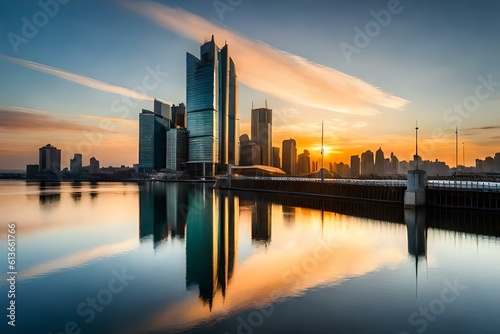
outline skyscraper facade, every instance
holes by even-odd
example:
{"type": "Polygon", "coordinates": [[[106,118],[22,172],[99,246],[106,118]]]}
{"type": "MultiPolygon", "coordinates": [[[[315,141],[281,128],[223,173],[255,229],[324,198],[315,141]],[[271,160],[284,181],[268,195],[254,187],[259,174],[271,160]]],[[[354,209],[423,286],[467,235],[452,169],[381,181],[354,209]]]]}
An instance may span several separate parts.
{"type": "Polygon", "coordinates": [[[350,169],[350,177],[355,178],[359,177],[360,175],[360,159],[358,155],[352,155],[350,159],[351,166],[350,169]]]}
{"type": "Polygon", "coordinates": [[[375,159],[375,173],[379,176],[384,176],[385,172],[385,158],[384,153],[380,147],[376,152],[375,159]]]}
{"type": "Polygon", "coordinates": [[[307,174],[311,173],[311,167],[310,154],[308,150],[304,150],[304,152],[298,155],[297,168],[297,174],[307,174]]]}
{"type": "Polygon", "coordinates": [[[92,173],[97,173],[99,172],[100,164],[98,160],[94,157],[93,156],[90,160],[89,167],[89,172],[92,173]]]}
{"type": "Polygon", "coordinates": [[[280,155],[280,148],[278,147],[272,147],[273,152],[272,159],[272,166],[277,168],[281,168],[280,155]]]}
{"type": "Polygon", "coordinates": [[[362,153],[361,158],[361,175],[366,176],[373,174],[374,174],[375,170],[374,159],[374,155],[372,151],[368,150],[366,152],[362,153]]]}
{"type": "Polygon", "coordinates": [[[217,47],[213,35],[211,41],[207,42],[200,47],[200,59],[187,52],[186,66],[187,72],[187,118],[189,133],[189,148],[188,170],[190,174],[200,176],[210,176],[227,171],[227,164],[235,164],[239,161],[238,130],[238,86],[235,65],[229,55],[229,48],[226,44],[221,50],[217,47]]]}
{"type": "Polygon", "coordinates": [[[143,109],[142,112],[139,116],[139,172],[146,172],[154,170],[158,171],[165,168],[166,164],[166,133],[169,129],[171,119],[163,117],[168,115],[170,107],[164,106],[155,99],[155,112],[143,109]]]}
{"type": "Polygon", "coordinates": [[[76,153],[75,153],[73,159],[70,159],[70,171],[74,173],[80,173],[82,169],[82,154],[76,153]]]}
{"type": "Polygon", "coordinates": [[[272,166],[272,159],[273,155],[272,148],[272,110],[267,108],[258,108],[256,109],[252,109],[251,114],[251,139],[261,146],[261,165],[272,166]]]}
{"type": "Polygon", "coordinates": [[[296,141],[293,139],[289,139],[282,142],[282,167],[283,171],[285,171],[287,175],[296,175],[297,154],[296,141]]]}
{"type": "Polygon", "coordinates": [[[188,133],[187,129],[178,127],[176,128],[172,128],[167,132],[166,143],[166,166],[165,168],[169,171],[185,171],[187,159],[188,149],[188,133]]]}
{"type": "Polygon", "coordinates": [[[51,145],[52,144],[47,144],[47,145],[39,149],[39,167],[41,172],[48,171],[56,172],[60,171],[61,165],[61,150],[56,147],[51,145]]]}

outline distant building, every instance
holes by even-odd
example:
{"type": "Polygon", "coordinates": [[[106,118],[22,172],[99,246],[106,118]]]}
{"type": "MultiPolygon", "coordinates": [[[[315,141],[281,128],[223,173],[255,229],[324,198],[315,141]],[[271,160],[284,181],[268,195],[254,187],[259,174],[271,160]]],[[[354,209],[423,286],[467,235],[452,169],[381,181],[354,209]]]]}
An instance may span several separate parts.
{"type": "Polygon", "coordinates": [[[70,159],[70,172],[75,173],[80,173],[82,170],[82,154],[76,153],[75,153],[73,159],[70,159]]]}
{"type": "Polygon", "coordinates": [[[222,49],[218,48],[213,38],[200,47],[200,59],[187,52],[186,71],[187,120],[189,132],[189,157],[187,167],[190,174],[196,176],[211,176],[226,172],[228,164],[234,165],[239,161],[238,142],[239,121],[238,108],[238,86],[235,65],[229,54],[229,46],[225,45],[222,49]]]}
{"type": "Polygon", "coordinates": [[[333,172],[341,176],[342,177],[349,177],[350,175],[350,170],[349,165],[345,164],[342,162],[338,163],[334,163],[333,166],[333,172]]]}
{"type": "Polygon", "coordinates": [[[90,160],[89,168],[89,172],[92,173],[97,173],[99,172],[100,164],[98,160],[94,157],[93,156],[90,160]]]}
{"type": "Polygon", "coordinates": [[[272,110],[267,108],[262,108],[252,109],[251,114],[251,140],[255,142],[261,146],[261,155],[262,153],[261,162],[262,165],[272,166],[272,110]]]}
{"type": "Polygon", "coordinates": [[[375,171],[374,158],[373,152],[369,150],[365,151],[367,152],[362,153],[361,158],[361,175],[366,176],[372,175],[375,171]]]}
{"type": "Polygon", "coordinates": [[[186,164],[188,157],[188,130],[184,128],[173,128],[167,132],[166,143],[166,170],[171,171],[181,172],[186,170],[186,164]]]}
{"type": "Polygon", "coordinates": [[[375,159],[375,174],[379,176],[384,176],[385,172],[385,158],[384,153],[380,147],[376,152],[375,159]]]}
{"type": "Polygon", "coordinates": [[[172,105],[172,118],[173,116],[171,127],[172,128],[178,127],[183,128],[187,128],[187,121],[186,106],[182,103],[180,103],[177,107],[174,103],[174,105],[172,105]]]}
{"type": "Polygon", "coordinates": [[[50,144],[47,145],[39,149],[39,162],[40,172],[49,171],[55,172],[59,172],[61,168],[61,150],[50,144]]]}
{"type": "Polygon", "coordinates": [[[296,141],[293,139],[289,139],[282,142],[282,169],[289,175],[296,175],[297,154],[296,141]]]}
{"type": "Polygon", "coordinates": [[[354,178],[358,178],[360,175],[360,159],[358,155],[352,155],[350,159],[351,166],[350,169],[350,177],[354,178]]]}
{"type": "Polygon", "coordinates": [[[393,152],[391,152],[390,161],[391,168],[390,171],[391,174],[395,175],[399,174],[399,159],[395,156],[393,152]]]}
{"type": "Polygon", "coordinates": [[[308,150],[304,150],[304,152],[298,155],[297,170],[297,174],[301,175],[302,174],[307,174],[311,173],[311,167],[310,154],[308,150]]]}
{"type": "Polygon", "coordinates": [[[280,148],[278,147],[273,147],[272,150],[273,148],[272,162],[272,166],[277,168],[281,168],[280,155],[280,148]]]}
{"type": "Polygon", "coordinates": [[[158,171],[165,168],[166,160],[166,133],[169,129],[170,119],[164,117],[162,114],[168,116],[169,110],[171,108],[164,106],[155,99],[155,108],[156,112],[152,112],[148,110],[143,109],[141,114],[139,116],[139,168],[140,172],[148,172],[154,170],[158,171]]]}
{"type": "Polygon", "coordinates": [[[252,140],[250,140],[247,134],[243,134],[245,135],[240,136],[240,157],[239,166],[243,166],[262,165],[262,160],[261,162],[262,154],[262,146],[252,140]]]}
{"type": "Polygon", "coordinates": [[[26,175],[27,179],[32,179],[36,178],[36,176],[39,172],[39,165],[35,164],[29,164],[31,165],[27,165],[26,170],[26,175]]]}

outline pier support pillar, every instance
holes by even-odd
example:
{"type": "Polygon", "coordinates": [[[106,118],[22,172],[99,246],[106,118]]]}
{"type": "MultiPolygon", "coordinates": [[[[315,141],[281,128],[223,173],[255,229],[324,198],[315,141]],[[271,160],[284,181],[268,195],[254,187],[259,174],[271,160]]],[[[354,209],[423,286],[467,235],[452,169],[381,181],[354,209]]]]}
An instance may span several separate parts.
{"type": "Polygon", "coordinates": [[[426,172],[422,170],[413,170],[408,172],[407,179],[407,189],[405,193],[404,200],[404,204],[405,208],[413,208],[427,205],[426,204],[426,194],[425,190],[426,184],[426,172]]]}

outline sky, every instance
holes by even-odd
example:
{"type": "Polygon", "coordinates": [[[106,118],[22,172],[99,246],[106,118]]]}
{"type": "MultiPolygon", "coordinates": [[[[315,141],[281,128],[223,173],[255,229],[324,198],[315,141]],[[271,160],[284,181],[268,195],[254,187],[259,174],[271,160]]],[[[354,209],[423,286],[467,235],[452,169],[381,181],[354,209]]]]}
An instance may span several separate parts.
{"type": "Polygon", "coordinates": [[[85,166],[93,155],[105,166],[131,165],[138,162],[138,115],[142,109],[152,109],[154,97],[174,103],[185,102],[186,51],[199,56],[199,46],[213,34],[219,47],[227,43],[236,67],[239,83],[240,134],[250,132],[250,108],[268,105],[273,111],[273,145],[280,147],[284,139],[295,138],[299,151],[310,150],[313,160],[319,160],[322,121],[324,125],[325,162],[349,162],[350,156],[382,147],[387,157],[392,151],[401,160],[410,160],[415,152],[415,123],[419,128],[419,154],[426,160],[440,160],[455,166],[455,128],[459,129],[459,164],[474,165],[476,160],[500,152],[500,60],[500,26],[498,1],[439,1],[421,0],[359,1],[287,0],[129,1],[65,0],[13,1],[0,0],[0,169],[22,169],[38,160],[38,149],[49,142],[62,150],[62,165],[67,166],[74,153],[82,153],[85,166]]]}

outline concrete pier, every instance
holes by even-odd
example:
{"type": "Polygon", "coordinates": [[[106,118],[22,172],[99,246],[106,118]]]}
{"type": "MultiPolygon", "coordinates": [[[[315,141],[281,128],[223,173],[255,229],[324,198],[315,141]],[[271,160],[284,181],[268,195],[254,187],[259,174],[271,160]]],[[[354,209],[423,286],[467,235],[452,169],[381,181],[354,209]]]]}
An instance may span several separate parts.
{"type": "Polygon", "coordinates": [[[407,189],[404,196],[404,204],[405,208],[414,208],[426,205],[426,172],[422,170],[416,170],[408,171],[407,180],[407,189]]]}

